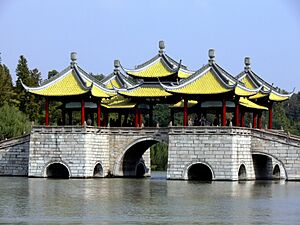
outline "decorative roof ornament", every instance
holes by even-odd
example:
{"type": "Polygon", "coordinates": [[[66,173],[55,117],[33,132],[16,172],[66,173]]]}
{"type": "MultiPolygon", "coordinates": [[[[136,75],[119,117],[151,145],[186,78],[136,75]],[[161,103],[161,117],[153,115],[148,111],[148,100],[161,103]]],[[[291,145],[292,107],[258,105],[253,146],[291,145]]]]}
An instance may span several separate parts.
{"type": "Polygon", "coordinates": [[[162,40],[160,41],[159,42],[159,47],[160,51],[159,49],[159,54],[162,55],[164,53],[165,45],[164,41],[162,40]]]}
{"type": "Polygon", "coordinates": [[[212,64],[214,62],[215,54],[215,50],[213,49],[209,49],[208,54],[209,58],[208,62],[209,60],[209,64],[212,64]]]}
{"type": "Polygon", "coordinates": [[[115,66],[114,73],[117,74],[119,72],[120,62],[119,60],[114,60],[114,68],[115,66]]]}
{"type": "Polygon", "coordinates": [[[73,65],[77,64],[77,53],[75,52],[71,52],[70,56],[71,60],[71,66],[75,66],[73,65]]]}
{"type": "Polygon", "coordinates": [[[249,71],[251,67],[250,68],[251,61],[250,57],[245,57],[244,59],[245,69],[244,67],[245,71],[249,71]]]}

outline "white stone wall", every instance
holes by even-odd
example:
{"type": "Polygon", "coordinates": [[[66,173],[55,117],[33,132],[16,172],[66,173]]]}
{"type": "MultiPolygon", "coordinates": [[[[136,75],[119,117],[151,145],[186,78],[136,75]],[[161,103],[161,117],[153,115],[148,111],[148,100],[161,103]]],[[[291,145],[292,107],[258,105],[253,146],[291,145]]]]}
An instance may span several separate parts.
{"type": "Polygon", "coordinates": [[[281,133],[276,134],[269,132],[264,132],[264,133],[257,131],[253,131],[251,146],[253,153],[260,153],[265,154],[272,157],[272,167],[274,168],[277,163],[280,167],[281,177],[290,180],[300,180],[300,141],[299,137],[291,137],[285,134],[279,134],[281,133]]]}
{"type": "Polygon", "coordinates": [[[65,128],[59,132],[54,132],[55,130],[49,128],[49,131],[45,130],[41,132],[41,130],[33,130],[31,137],[29,171],[29,176],[38,177],[46,177],[46,170],[49,165],[53,163],[63,163],[69,170],[71,177],[92,177],[96,163],[101,163],[103,170],[103,175],[106,176],[109,172],[109,140],[108,135],[94,133],[93,130],[78,128],[77,129],[71,128],[65,128]]]}
{"type": "Polygon", "coordinates": [[[29,147],[29,135],[21,137],[12,139],[2,142],[0,142],[0,175],[22,176],[27,176],[28,174],[28,167],[29,147]]]}
{"type": "Polygon", "coordinates": [[[252,161],[250,150],[251,144],[251,139],[250,132],[246,130],[239,130],[239,133],[235,133],[236,131],[230,128],[222,130],[218,128],[202,128],[197,130],[197,128],[182,129],[178,128],[171,128],[169,135],[169,147],[168,164],[167,179],[188,179],[188,170],[191,165],[198,163],[204,164],[210,168],[213,176],[213,180],[238,180],[238,173],[240,165],[244,164],[249,171],[247,174],[250,178],[253,177],[253,169],[251,165],[252,161]]]}

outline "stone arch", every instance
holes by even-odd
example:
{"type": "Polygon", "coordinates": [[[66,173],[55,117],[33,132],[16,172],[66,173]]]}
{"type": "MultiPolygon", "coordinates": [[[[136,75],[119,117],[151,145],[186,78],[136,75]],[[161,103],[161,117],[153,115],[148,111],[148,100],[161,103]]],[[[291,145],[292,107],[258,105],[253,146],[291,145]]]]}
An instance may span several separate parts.
{"type": "MultiPolygon", "coordinates": [[[[142,156],[146,151],[148,149],[153,145],[159,142],[166,143],[166,142],[167,141],[162,138],[158,137],[154,136],[156,137],[144,137],[137,139],[133,141],[128,145],[124,148],[116,159],[113,169],[113,174],[114,176],[137,177],[137,172],[140,172],[142,168],[141,166],[143,165],[146,173],[150,170],[147,168],[144,161],[142,156]]],[[[139,176],[141,177],[140,173],[139,176]]]]}
{"type": "Polygon", "coordinates": [[[42,177],[55,178],[67,178],[67,179],[71,177],[71,173],[69,168],[65,162],[61,161],[52,161],[48,163],[47,163],[45,167],[44,168],[44,176],[42,177]]]}
{"type": "Polygon", "coordinates": [[[96,162],[94,168],[93,173],[93,177],[98,177],[96,178],[104,177],[103,167],[101,162],[96,162]]]}
{"type": "Polygon", "coordinates": [[[284,171],[284,172],[282,176],[285,180],[287,178],[287,174],[284,165],[279,159],[272,155],[267,153],[261,152],[253,152],[252,155],[253,165],[255,177],[255,179],[260,180],[268,179],[266,180],[274,179],[273,173],[276,165],[278,165],[279,172],[280,171],[284,171]]]}
{"type": "Polygon", "coordinates": [[[281,177],[280,172],[280,168],[278,164],[277,163],[274,167],[273,171],[272,175],[273,173],[273,179],[280,179],[281,177]]]}
{"type": "Polygon", "coordinates": [[[202,162],[195,162],[190,164],[186,167],[186,168],[184,172],[184,179],[187,180],[194,180],[207,181],[211,181],[215,179],[215,177],[214,172],[212,168],[208,163],[202,162]]]}
{"type": "Polygon", "coordinates": [[[238,180],[246,180],[247,178],[247,172],[246,168],[244,164],[241,164],[239,168],[238,175],[238,180]]]}

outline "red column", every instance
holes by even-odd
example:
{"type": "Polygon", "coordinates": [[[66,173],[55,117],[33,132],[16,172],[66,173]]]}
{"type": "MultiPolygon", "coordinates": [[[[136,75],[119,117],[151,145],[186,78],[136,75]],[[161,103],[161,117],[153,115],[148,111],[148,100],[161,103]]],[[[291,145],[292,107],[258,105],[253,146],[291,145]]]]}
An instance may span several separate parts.
{"type": "Polygon", "coordinates": [[[235,111],[235,126],[237,126],[238,128],[239,124],[239,106],[238,102],[236,102],[235,111]]]}
{"type": "Polygon", "coordinates": [[[139,110],[137,106],[136,105],[135,112],[135,127],[138,127],[139,125],[139,110]]]}
{"type": "Polygon", "coordinates": [[[188,102],[187,98],[184,98],[184,110],[183,115],[184,113],[183,117],[184,115],[183,122],[183,126],[187,126],[188,116],[188,102]]]}
{"type": "Polygon", "coordinates": [[[246,112],[242,111],[241,116],[241,127],[245,127],[245,113],[246,112]]]}
{"type": "Polygon", "coordinates": [[[261,122],[262,112],[259,112],[258,115],[257,124],[258,122],[258,129],[261,129],[261,122]]]}
{"type": "Polygon", "coordinates": [[[81,121],[82,127],[84,125],[85,119],[85,104],[83,98],[81,98],[81,121]]]}
{"type": "Polygon", "coordinates": [[[222,104],[222,126],[226,126],[226,101],[227,100],[223,99],[222,104]]]}
{"type": "Polygon", "coordinates": [[[100,127],[101,119],[101,105],[100,104],[101,100],[98,100],[97,103],[97,126],[100,127]]]}
{"type": "Polygon", "coordinates": [[[257,128],[257,112],[253,112],[253,128],[257,128]]]}
{"type": "Polygon", "coordinates": [[[272,102],[269,107],[269,129],[272,129],[272,102]]]}
{"type": "Polygon", "coordinates": [[[48,126],[49,126],[49,101],[48,97],[46,97],[45,108],[45,125],[48,126]]]}
{"type": "Polygon", "coordinates": [[[142,114],[141,110],[139,110],[139,111],[139,127],[142,127],[142,121],[143,123],[142,117],[143,119],[142,114]]]}

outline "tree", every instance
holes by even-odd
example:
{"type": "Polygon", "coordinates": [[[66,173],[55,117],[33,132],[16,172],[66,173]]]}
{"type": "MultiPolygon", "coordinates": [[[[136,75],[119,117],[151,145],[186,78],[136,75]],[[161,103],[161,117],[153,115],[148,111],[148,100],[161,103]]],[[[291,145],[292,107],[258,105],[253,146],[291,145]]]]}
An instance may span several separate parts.
{"type": "Polygon", "coordinates": [[[6,103],[4,103],[4,104],[0,109],[0,140],[2,140],[22,135],[26,133],[29,133],[30,129],[30,123],[27,118],[26,115],[19,111],[16,107],[12,106],[10,106],[6,103]]]}
{"type": "Polygon", "coordinates": [[[58,70],[57,72],[55,69],[48,72],[48,79],[52,78],[53,77],[58,74],[58,70]]]}
{"type": "Polygon", "coordinates": [[[1,64],[0,65],[0,107],[4,105],[5,101],[7,103],[13,103],[14,92],[13,90],[12,79],[9,70],[5,65],[1,64]]]}
{"type": "Polygon", "coordinates": [[[290,131],[290,122],[286,115],[284,107],[282,102],[274,104],[273,109],[273,129],[279,129],[283,128],[285,130],[290,131]]]}
{"type": "Polygon", "coordinates": [[[27,65],[27,61],[25,57],[21,55],[17,66],[16,73],[17,77],[16,86],[16,90],[20,102],[19,107],[20,111],[24,112],[28,117],[31,121],[37,121],[41,112],[41,106],[39,97],[36,96],[30,93],[25,91],[21,83],[21,79],[25,85],[33,87],[38,86],[41,80],[41,73],[37,70],[39,69],[34,69],[30,71],[27,65]]]}
{"type": "Polygon", "coordinates": [[[29,69],[27,65],[27,61],[25,57],[22,55],[21,55],[19,60],[18,63],[16,70],[17,81],[16,82],[16,90],[19,94],[20,93],[24,91],[23,87],[21,83],[21,79],[23,83],[27,85],[30,85],[30,73],[29,69]]]}

